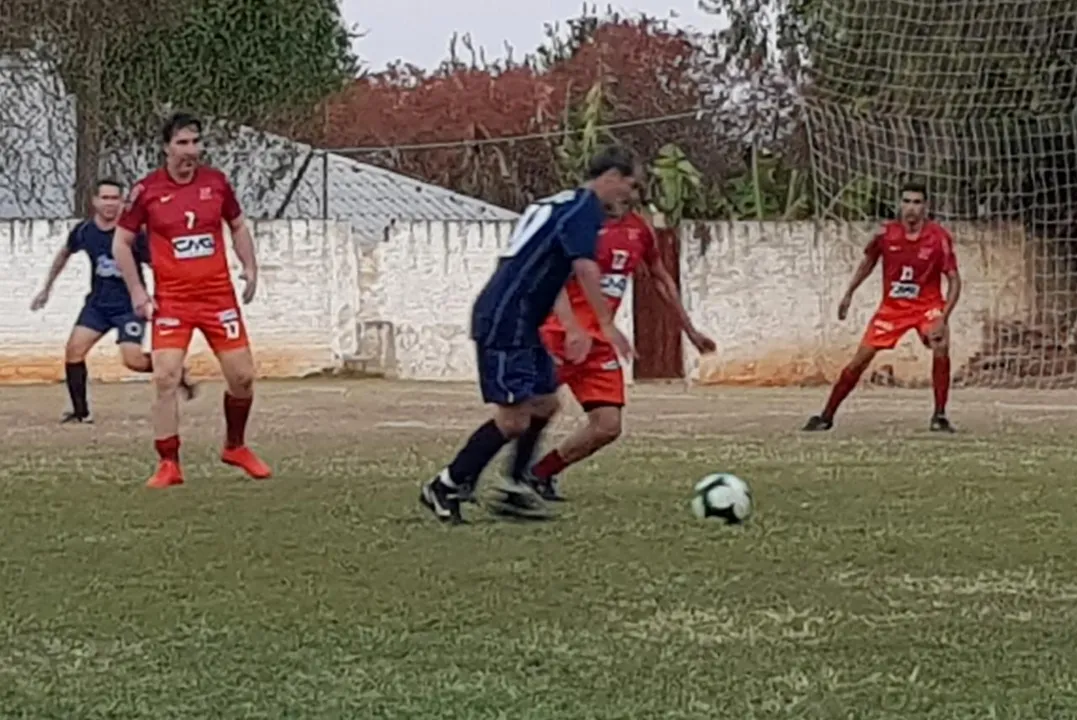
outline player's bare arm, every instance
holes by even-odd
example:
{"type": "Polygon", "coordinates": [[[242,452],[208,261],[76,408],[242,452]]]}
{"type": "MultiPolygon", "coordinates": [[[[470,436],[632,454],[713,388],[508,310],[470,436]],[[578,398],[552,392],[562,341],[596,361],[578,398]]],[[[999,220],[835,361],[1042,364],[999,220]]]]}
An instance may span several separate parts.
{"type": "Polygon", "coordinates": [[[655,281],[657,293],[662,300],[676,312],[682,329],[693,345],[701,353],[707,353],[716,351],[716,344],[713,340],[696,329],[682,302],[676,283],[657,253],[649,260],[648,271],[655,281]]]}
{"type": "Polygon", "coordinates": [[[235,252],[242,266],[241,278],[245,281],[245,285],[242,297],[244,304],[250,303],[256,294],[258,270],[256,255],[253,238],[244,216],[240,215],[229,222],[232,233],[233,244],[235,252]]]}
{"type": "Polygon", "coordinates": [[[50,296],[53,285],[65,267],[72,254],[66,243],[57,251],[49,270],[43,288],[32,300],[31,307],[32,311],[37,311],[45,307],[50,296]]]}
{"type": "Polygon", "coordinates": [[[565,358],[568,362],[576,364],[583,362],[590,351],[592,343],[592,339],[579,322],[572,308],[570,299],[566,291],[562,289],[558,296],[554,306],[554,313],[560,322],[565,331],[565,358]]]}
{"type": "Polygon", "coordinates": [[[599,323],[600,328],[603,334],[624,357],[630,358],[634,357],[634,350],[631,343],[614,324],[614,319],[601,288],[601,270],[599,264],[593,260],[585,258],[577,258],[573,263],[573,272],[599,323]]]}
{"type": "Polygon", "coordinates": [[[130,295],[133,309],[141,317],[148,319],[153,315],[153,302],[139,277],[138,264],[134,253],[135,233],[121,226],[117,226],[115,230],[112,249],[113,257],[121,273],[130,295]]]}
{"type": "Polygon", "coordinates": [[[947,281],[947,290],[946,301],[943,312],[943,318],[948,323],[951,316],[959,301],[962,290],[962,281],[959,270],[955,269],[945,274],[947,281]]]}
{"type": "Polygon", "coordinates": [[[838,320],[844,320],[847,316],[854,295],[856,291],[872,274],[878,262],[878,255],[873,254],[871,255],[866,255],[861,261],[854,273],[844,296],[839,304],[838,311],[838,320]]]}

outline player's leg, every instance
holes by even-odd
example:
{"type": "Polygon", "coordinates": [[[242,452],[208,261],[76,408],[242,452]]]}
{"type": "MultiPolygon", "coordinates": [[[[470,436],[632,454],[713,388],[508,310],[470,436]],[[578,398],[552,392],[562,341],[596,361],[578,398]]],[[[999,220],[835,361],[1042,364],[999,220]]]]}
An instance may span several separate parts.
{"type": "Polygon", "coordinates": [[[88,372],[85,360],[88,354],[109,328],[107,321],[96,308],[86,304],[82,309],[65,346],[65,379],[71,402],[71,411],[63,415],[61,422],[93,423],[87,395],[88,372]]]}
{"type": "MultiPolygon", "coordinates": [[[[559,408],[559,404],[555,401],[551,403],[543,399],[533,413],[528,427],[515,441],[513,454],[506,476],[513,481],[533,485],[530,471],[535,452],[547,427],[559,408]]],[[[535,358],[543,374],[552,372],[555,379],[555,389],[548,394],[556,397],[556,388],[565,383],[566,378],[571,378],[575,369],[580,366],[567,364],[563,354],[563,337],[543,336],[547,354],[546,358],[535,358]]]]}
{"type": "Polygon", "coordinates": [[[832,428],[835,415],[840,406],[856,386],[863,373],[880,350],[892,349],[906,332],[915,326],[916,320],[880,311],[874,317],[867,327],[860,344],[853,358],[842,370],[832,389],[822,412],[810,418],[803,428],[804,431],[824,431],[832,428]]]}
{"type": "Polygon", "coordinates": [[[569,378],[567,384],[587,414],[587,422],[574,431],[556,448],[545,455],[531,469],[537,491],[543,499],[556,501],[564,499],[559,490],[558,475],[566,468],[588,457],[620,437],[622,430],[622,417],[626,394],[622,368],[608,369],[603,364],[591,366],[569,378]]]}
{"type": "Polygon", "coordinates": [[[199,327],[217,358],[226,384],[226,389],[223,399],[226,433],[221,459],[227,464],[240,468],[249,476],[255,479],[266,479],[272,476],[271,468],[246,445],[246,430],[253,403],[256,368],[245,326],[237,310],[231,308],[223,311],[216,311],[203,318],[199,327]]]}
{"type": "MultiPolygon", "coordinates": [[[[117,343],[121,359],[127,368],[138,373],[152,373],[153,369],[152,353],[146,352],[142,349],[143,337],[145,329],[145,324],[135,313],[126,313],[110,319],[112,326],[116,328],[117,334],[117,343]]],[[[194,397],[197,386],[189,377],[186,367],[180,381],[180,391],[188,400],[194,397]]]]}
{"type": "MultiPolygon", "coordinates": [[[[926,327],[921,330],[921,338],[925,344],[932,352],[932,379],[934,398],[934,409],[929,426],[931,431],[952,433],[957,431],[947,417],[947,407],[951,382],[951,363],[949,349],[949,327],[945,325],[940,335],[930,336],[926,327]]],[[[930,320],[924,324],[931,325],[930,320]]]]}
{"type": "Polygon", "coordinates": [[[477,429],[468,439],[452,461],[431,480],[422,486],[420,501],[441,520],[460,523],[460,500],[469,496],[477,485],[481,473],[507,443],[523,434],[531,424],[533,414],[551,416],[556,410],[556,377],[539,377],[535,362],[538,355],[530,348],[500,349],[477,347],[477,361],[480,389],[484,402],[497,406],[493,417],[477,429]]]}
{"type": "Polygon", "coordinates": [[[155,322],[152,367],[155,395],[151,411],[158,462],[157,470],[146,484],[149,488],[164,488],[183,483],[183,477],[180,462],[179,409],[179,395],[187,349],[193,329],[189,324],[171,326],[162,337],[159,331],[161,326],[155,322]]]}

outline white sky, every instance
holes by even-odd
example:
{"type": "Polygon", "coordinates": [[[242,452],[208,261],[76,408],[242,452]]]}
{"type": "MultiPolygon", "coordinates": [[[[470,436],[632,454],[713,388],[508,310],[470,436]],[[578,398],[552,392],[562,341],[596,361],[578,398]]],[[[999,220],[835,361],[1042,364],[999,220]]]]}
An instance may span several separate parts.
{"type": "MultiPolygon", "coordinates": [[[[543,2],[491,2],[487,0],[384,0],[380,2],[365,0],[339,0],[346,23],[366,31],[366,36],[357,41],[356,49],[362,61],[374,70],[398,58],[424,68],[433,68],[448,55],[448,44],[454,32],[470,33],[476,46],[485,48],[488,60],[503,57],[505,40],[512,46],[517,59],[532,51],[543,41],[543,25],[580,16],[584,4],[579,0],[547,0],[543,2]]],[[[651,16],[668,17],[671,11],[677,14],[675,24],[710,31],[717,28],[716,16],[697,10],[697,0],[629,0],[612,3],[613,9],[630,14],[644,12],[651,16]]],[[[599,2],[597,7],[605,9],[606,3],[599,2]]]]}

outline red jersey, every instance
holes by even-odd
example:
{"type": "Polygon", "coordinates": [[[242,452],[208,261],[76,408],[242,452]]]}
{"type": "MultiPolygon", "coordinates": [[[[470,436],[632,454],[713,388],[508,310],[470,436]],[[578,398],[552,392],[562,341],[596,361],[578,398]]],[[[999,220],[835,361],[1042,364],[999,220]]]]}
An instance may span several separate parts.
{"type": "Polygon", "coordinates": [[[897,220],[886,223],[865,249],[865,256],[882,260],[883,284],[883,305],[897,309],[916,309],[928,306],[942,306],[945,302],[941,281],[943,276],[957,271],[957,264],[952,238],[947,230],[933,221],[926,222],[915,239],[909,237],[903,224],[897,220]]]}
{"type": "MultiPolygon", "coordinates": [[[[628,288],[628,281],[642,261],[650,263],[657,257],[656,239],[653,230],[643,217],[637,213],[631,212],[621,217],[607,220],[599,234],[595,258],[602,272],[601,287],[612,313],[616,313],[628,288]]],[[[577,280],[572,277],[564,286],[575,315],[581,325],[594,339],[605,341],[600,329],[598,319],[577,280]]],[[[565,332],[556,314],[551,314],[545,322],[542,329],[548,332],[565,332]]]]}
{"type": "Polygon", "coordinates": [[[156,298],[178,298],[189,299],[220,295],[234,295],[234,289],[228,265],[223,224],[235,220],[242,212],[228,178],[219,170],[205,166],[199,166],[190,182],[179,184],[163,168],[156,170],[134,185],[118,225],[132,232],[137,232],[144,224],[148,238],[151,266],[154,274],[156,298]]]}

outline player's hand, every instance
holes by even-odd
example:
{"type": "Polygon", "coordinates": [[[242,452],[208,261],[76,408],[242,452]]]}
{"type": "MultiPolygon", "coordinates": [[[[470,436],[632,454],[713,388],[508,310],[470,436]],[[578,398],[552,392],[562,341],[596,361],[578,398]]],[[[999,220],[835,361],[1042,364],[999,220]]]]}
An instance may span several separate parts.
{"type": "Polygon", "coordinates": [[[590,351],[592,344],[592,340],[591,336],[580,328],[566,331],[565,344],[564,348],[565,358],[570,364],[580,364],[585,360],[590,351]]]}
{"type": "Polygon", "coordinates": [[[606,328],[602,329],[603,334],[611,343],[622,357],[629,359],[635,358],[635,352],[631,342],[628,339],[614,324],[606,328]]]}
{"type": "Polygon", "coordinates": [[[242,300],[244,304],[249,304],[253,299],[255,295],[257,287],[257,270],[244,268],[239,277],[244,281],[245,285],[242,295],[242,300]]]}
{"type": "Polygon", "coordinates": [[[848,315],[852,300],[852,296],[847,293],[840,302],[838,308],[838,318],[840,321],[844,321],[848,315]]]}
{"type": "Polygon", "coordinates": [[[45,307],[48,301],[50,294],[49,289],[42,289],[33,299],[30,307],[32,311],[38,311],[45,307]]]}
{"type": "Polygon", "coordinates": [[[156,309],[156,304],[144,288],[139,288],[131,293],[132,306],[136,315],[146,320],[152,319],[156,309]]]}
{"type": "Polygon", "coordinates": [[[714,340],[695,330],[691,330],[686,333],[689,340],[696,349],[702,354],[713,353],[716,349],[716,344],[714,340]]]}

